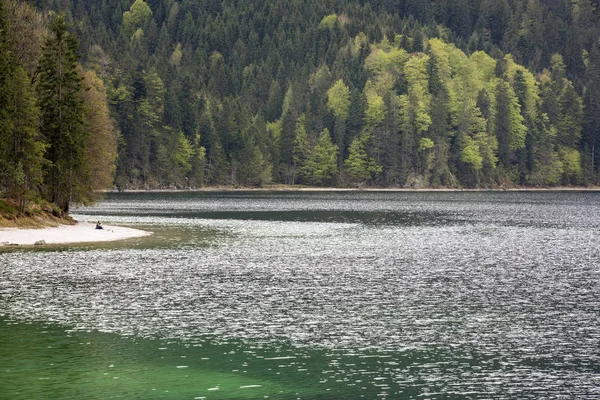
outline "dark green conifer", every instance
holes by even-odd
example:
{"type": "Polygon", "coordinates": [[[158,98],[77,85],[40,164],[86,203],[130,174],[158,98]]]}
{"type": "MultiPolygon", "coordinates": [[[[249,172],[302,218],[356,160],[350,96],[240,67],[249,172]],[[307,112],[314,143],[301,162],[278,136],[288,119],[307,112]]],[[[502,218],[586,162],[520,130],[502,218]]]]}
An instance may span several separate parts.
{"type": "Polygon", "coordinates": [[[64,212],[68,212],[72,202],[87,202],[91,200],[90,176],[86,154],[87,131],[85,124],[85,113],[84,104],[79,94],[82,89],[82,78],[78,70],[77,39],[69,31],[69,26],[63,14],[57,14],[49,25],[49,35],[45,41],[39,67],[39,78],[37,87],[38,99],[41,115],[41,132],[48,142],[47,158],[51,164],[45,169],[44,194],[48,200],[58,205],[64,212]]]}

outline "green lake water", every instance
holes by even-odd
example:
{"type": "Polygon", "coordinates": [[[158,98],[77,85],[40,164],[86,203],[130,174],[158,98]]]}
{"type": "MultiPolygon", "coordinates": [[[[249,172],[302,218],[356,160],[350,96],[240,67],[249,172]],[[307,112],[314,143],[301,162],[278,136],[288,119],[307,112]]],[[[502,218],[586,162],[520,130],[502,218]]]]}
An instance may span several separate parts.
{"type": "Polygon", "coordinates": [[[233,399],[576,398],[600,397],[600,194],[592,192],[464,192],[337,192],[299,193],[228,192],[224,193],[113,193],[94,207],[76,209],[76,219],[137,227],[155,232],[149,237],[112,243],[1,250],[0,255],[0,399],[233,399]]]}

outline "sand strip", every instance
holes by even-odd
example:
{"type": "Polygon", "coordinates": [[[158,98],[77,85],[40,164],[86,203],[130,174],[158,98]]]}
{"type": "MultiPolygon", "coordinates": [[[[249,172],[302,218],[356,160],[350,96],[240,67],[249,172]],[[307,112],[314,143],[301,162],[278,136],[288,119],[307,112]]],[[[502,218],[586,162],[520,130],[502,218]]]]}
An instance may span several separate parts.
{"type": "Polygon", "coordinates": [[[36,242],[43,241],[47,244],[85,243],[92,242],[106,242],[147,236],[153,233],[131,228],[105,225],[103,230],[95,229],[95,224],[81,222],[74,225],[64,225],[39,229],[0,228],[0,246],[12,244],[15,245],[34,245],[36,242]]]}

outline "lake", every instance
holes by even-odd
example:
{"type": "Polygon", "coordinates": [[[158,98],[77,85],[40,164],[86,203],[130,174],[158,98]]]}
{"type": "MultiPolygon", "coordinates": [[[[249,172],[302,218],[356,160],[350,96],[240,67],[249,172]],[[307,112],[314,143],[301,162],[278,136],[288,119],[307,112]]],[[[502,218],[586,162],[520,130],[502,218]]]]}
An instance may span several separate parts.
{"type": "Polygon", "coordinates": [[[598,398],[600,394],[600,192],[205,192],[201,193],[114,193],[93,207],[75,210],[77,220],[137,227],[155,232],[154,236],[107,244],[90,244],[4,251],[0,255],[0,398],[5,399],[151,399],[287,399],[556,398],[598,398]]]}

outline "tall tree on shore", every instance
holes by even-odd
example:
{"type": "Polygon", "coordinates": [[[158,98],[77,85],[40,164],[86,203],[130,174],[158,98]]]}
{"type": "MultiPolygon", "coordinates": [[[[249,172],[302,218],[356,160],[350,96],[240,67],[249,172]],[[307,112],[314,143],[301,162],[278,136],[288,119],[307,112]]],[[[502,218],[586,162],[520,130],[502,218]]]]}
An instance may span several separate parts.
{"type": "Polygon", "coordinates": [[[8,142],[5,148],[7,165],[4,171],[9,180],[9,195],[19,204],[19,211],[23,213],[27,201],[36,197],[38,187],[42,182],[42,167],[45,163],[44,154],[46,147],[39,134],[38,128],[39,118],[39,110],[36,105],[34,90],[29,81],[27,74],[23,68],[17,66],[10,75],[8,98],[8,111],[11,121],[6,137],[8,142]]]}
{"type": "Polygon", "coordinates": [[[332,112],[335,117],[335,124],[334,133],[335,143],[338,147],[339,151],[338,162],[338,168],[341,172],[344,158],[344,154],[343,150],[345,146],[346,137],[346,123],[350,106],[350,90],[340,78],[327,92],[328,100],[328,107],[332,112]]]}
{"type": "Polygon", "coordinates": [[[6,189],[6,194],[18,204],[20,212],[24,211],[27,200],[36,196],[36,190],[42,179],[42,168],[45,146],[39,137],[38,126],[38,109],[35,103],[35,95],[26,72],[19,64],[9,43],[2,4],[0,2],[0,51],[1,55],[0,68],[0,162],[3,166],[0,172],[0,188],[6,189]]]}
{"type": "Polygon", "coordinates": [[[106,96],[106,91],[103,81],[92,71],[87,71],[83,73],[85,88],[80,92],[85,105],[86,119],[90,134],[86,146],[86,155],[90,165],[91,181],[90,183],[93,190],[100,190],[110,188],[113,182],[116,167],[115,162],[117,155],[117,146],[118,132],[115,126],[114,122],[110,116],[106,96]]]}
{"type": "MultiPolygon", "coordinates": [[[[8,155],[6,154],[9,144],[9,137],[12,126],[12,122],[8,110],[10,74],[11,68],[11,53],[8,45],[7,34],[7,22],[5,16],[4,0],[0,0],[0,166],[4,167],[8,165],[8,155]]],[[[2,171],[0,174],[0,192],[6,189],[9,182],[7,171],[2,171]]],[[[1,168],[4,170],[7,168],[1,168]]]]}
{"type": "Polygon", "coordinates": [[[41,113],[41,132],[45,137],[49,146],[46,155],[51,164],[45,170],[44,194],[47,199],[60,207],[63,212],[68,212],[72,202],[90,202],[92,194],[89,169],[86,153],[88,134],[85,122],[85,110],[84,103],[80,95],[82,88],[82,78],[78,70],[77,39],[69,31],[69,26],[64,15],[57,14],[49,26],[49,34],[44,43],[42,56],[39,63],[38,102],[41,113]]]}
{"type": "MultiPolygon", "coordinates": [[[[8,98],[8,86],[10,66],[9,60],[10,56],[10,51],[8,47],[7,32],[7,25],[5,15],[4,0],[0,0],[0,139],[4,136],[9,124],[7,108],[8,98]]],[[[0,162],[4,162],[4,160],[0,152],[0,162]]]]}

